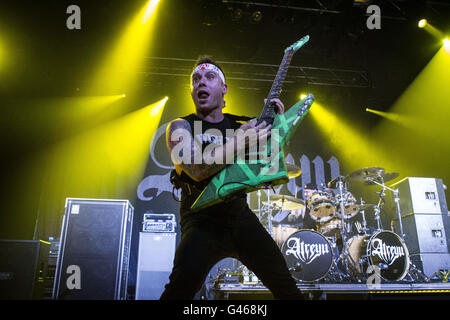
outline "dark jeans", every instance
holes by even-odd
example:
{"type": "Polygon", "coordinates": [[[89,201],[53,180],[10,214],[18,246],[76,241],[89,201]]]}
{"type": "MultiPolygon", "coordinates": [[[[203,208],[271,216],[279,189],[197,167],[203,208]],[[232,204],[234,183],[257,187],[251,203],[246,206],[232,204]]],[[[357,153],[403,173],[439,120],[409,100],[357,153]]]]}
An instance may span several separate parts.
{"type": "Polygon", "coordinates": [[[166,286],[160,300],[172,299],[183,300],[192,300],[196,292],[201,288],[210,269],[223,258],[234,257],[241,261],[248,269],[252,270],[261,281],[272,293],[276,299],[304,299],[295,281],[290,274],[283,256],[275,242],[259,221],[257,217],[247,208],[243,215],[236,217],[230,216],[228,220],[218,223],[193,217],[189,222],[184,224],[182,228],[182,237],[176,251],[173,270],[170,276],[170,281],[166,286]]]}

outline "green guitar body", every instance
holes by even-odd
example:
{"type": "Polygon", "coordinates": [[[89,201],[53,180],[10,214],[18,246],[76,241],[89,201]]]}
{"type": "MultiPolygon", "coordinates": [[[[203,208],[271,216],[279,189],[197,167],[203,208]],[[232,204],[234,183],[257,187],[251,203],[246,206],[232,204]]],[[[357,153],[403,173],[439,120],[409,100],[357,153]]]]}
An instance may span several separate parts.
{"type": "Polygon", "coordinates": [[[272,134],[268,140],[267,147],[261,152],[266,152],[265,156],[261,156],[250,158],[256,160],[248,160],[236,159],[234,164],[229,165],[213,177],[213,178],[193,204],[191,208],[192,211],[197,211],[218,203],[232,196],[237,192],[250,192],[265,186],[274,186],[287,183],[289,179],[285,160],[284,147],[300,124],[308,112],[314,100],[313,94],[309,94],[306,98],[302,99],[292,106],[283,114],[278,114],[274,116],[271,130],[272,134]],[[271,139],[277,139],[276,149],[272,148],[271,139]]]}

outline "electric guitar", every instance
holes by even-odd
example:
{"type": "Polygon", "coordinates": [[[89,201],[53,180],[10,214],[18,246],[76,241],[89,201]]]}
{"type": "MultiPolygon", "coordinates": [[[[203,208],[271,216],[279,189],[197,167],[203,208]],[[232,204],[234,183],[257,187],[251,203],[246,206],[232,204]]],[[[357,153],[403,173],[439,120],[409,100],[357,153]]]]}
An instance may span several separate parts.
{"type": "Polygon", "coordinates": [[[250,160],[241,160],[229,165],[220,172],[216,174],[200,195],[195,201],[191,207],[191,211],[197,211],[225,200],[237,192],[250,192],[269,185],[273,186],[287,183],[289,180],[283,148],[308,112],[314,100],[313,94],[309,94],[303,99],[299,101],[282,114],[275,114],[275,106],[270,103],[271,99],[278,98],[293,54],[309,40],[309,36],[307,35],[292,45],[285,49],[283,58],[278,70],[269,94],[261,114],[257,121],[257,125],[263,121],[269,124],[272,124],[271,137],[268,141],[265,150],[259,150],[259,159],[250,157],[250,160]]]}

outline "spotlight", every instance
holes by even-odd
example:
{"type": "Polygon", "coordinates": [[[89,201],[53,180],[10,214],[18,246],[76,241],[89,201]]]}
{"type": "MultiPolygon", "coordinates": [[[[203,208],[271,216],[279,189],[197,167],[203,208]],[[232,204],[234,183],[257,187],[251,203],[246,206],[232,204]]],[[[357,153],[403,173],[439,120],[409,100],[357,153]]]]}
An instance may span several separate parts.
{"type": "Polygon", "coordinates": [[[241,19],[243,17],[243,13],[244,14],[242,9],[241,8],[237,8],[232,11],[232,19],[233,21],[237,21],[241,19]]]}
{"type": "Polygon", "coordinates": [[[147,5],[146,9],[142,17],[142,23],[144,24],[148,22],[153,14],[156,8],[156,7],[160,0],[150,0],[147,5]]]}
{"type": "Polygon", "coordinates": [[[443,46],[444,50],[448,53],[450,53],[450,40],[449,38],[445,38],[443,41],[443,46]]]}
{"type": "Polygon", "coordinates": [[[307,96],[307,95],[303,93],[301,94],[300,95],[300,99],[302,100],[306,98],[307,96]]]}
{"type": "Polygon", "coordinates": [[[427,24],[428,23],[426,19],[421,19],[418,23],[418,27],[420,28],[424,28],[427,24]]]}
{"type": "Polygon", "coordinates": [[[259,23],[262,19],[263,15],[262,17],[262,12],[258,10],[257,10],[253,12],[251,16],[251,23],[259,23]]]}
{"type": "Polygon", "coordinates": [[[125,93],[121,95],[123,96],[121,97],[124,97],[125,99],[126,95],[125,93]]]}

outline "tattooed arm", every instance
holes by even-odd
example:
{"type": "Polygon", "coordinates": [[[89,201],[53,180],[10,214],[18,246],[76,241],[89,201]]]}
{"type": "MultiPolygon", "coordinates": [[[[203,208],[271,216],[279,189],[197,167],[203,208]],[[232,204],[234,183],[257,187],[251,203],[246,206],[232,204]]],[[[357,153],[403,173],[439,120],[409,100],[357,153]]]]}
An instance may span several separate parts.
{"type": "MultiPolygon", "coordinates": [[[[168,126],[166,130],[166,144],[178,174],[184,171],[195,181],[201,181],[219,172],[228,165],[230,160],[234,160],[235,156],[241,152],[248,144],[248,140],[244,140],[236,134],[232,136],[230,140],[223,144],[216,147],[212,150],[210,155],[212,159],[219,161],[210,161],[207,164],[203,158],[201,143],[195,140],[191,133],[191,126],[185,119],[174,119],[168,126]]],[[[239,127],[241,133],[245,133],[249,129],[254,129],[258,138],[265,138],[265,135],[270,135],[270,131],[271,125],[266,125],[265,121],[256,127],[256,120],[253,120],[239,127]]]]}
{"type": "Polygon", "coordinates": [[[226,165],[226,152],[234,152],[236,137],[234,137],[224,144],[213,149],[212,155],[222,155],[222,161],[216,161],[219,163],[206,164],[203,159],[201,143],[195,140],[191,133],[191,126],[185,119],[174,119],[168,126],[166,130],[166,144],[169,151],[176,170],[179,175],[184,170],[194,181],[201,181],[221,171],[226,165]]]}

